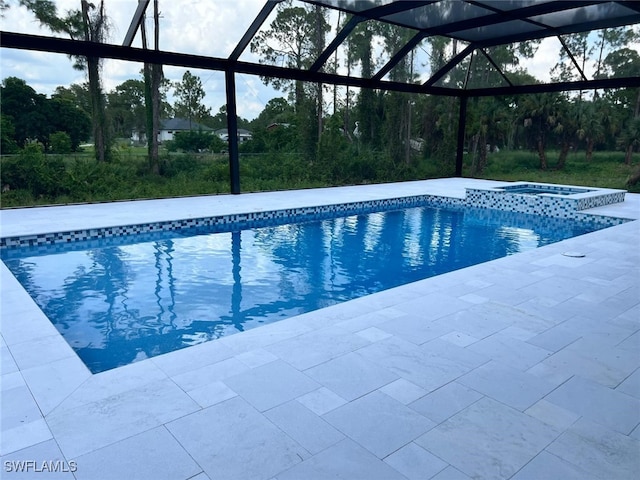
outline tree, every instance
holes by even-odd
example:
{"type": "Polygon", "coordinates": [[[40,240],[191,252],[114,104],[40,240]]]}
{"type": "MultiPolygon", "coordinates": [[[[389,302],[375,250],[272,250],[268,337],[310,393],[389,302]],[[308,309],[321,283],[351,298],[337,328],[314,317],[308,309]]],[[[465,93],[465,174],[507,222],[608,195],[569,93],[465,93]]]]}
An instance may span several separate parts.
{"type": "MultiPolygon", "coordinates": [[[[55,32],[68,34],[74,40],[81,39],[85,41],[100,43],[104,42],[109,30],[109,24],[104,7],[104,0],[101,0],[98,6],[85,0],[81,0],[81,10],[69,10],[65,17],[58,16],[56,5],[52,0],[20,0],[20,4],[32,11],[40,23],[55,32]]],[[[100,161],[106,161],[110,159],[110,148],[112,139],[109,134],[105,108],[105,100],[101,84],[101,58],[89,56],[87,57],[77,57],[74,67],[87,71],[91,101],[91,108],[96,159],[100,161]]]]}
{"type": "MultiPolygon", "coordinates": [[[[260,55],[262,63],[279,64],[290,68],[301,69],[309,68],[324,48],[326,34],[330,29],[324,9],[308,5],[292,7],[291,1],[280,3],[277,14],[269,28],[257,34],[250,44],[251,51],[260,55]]],[[[313,158],[316,152],[318,139],[322,126],[323,104],[322,99],[322,85],[304,84],[303,82],[263,77],[263,82],[289,94],[295,109],[297,130],[300,136],[300,144],[302,149],[309,158],[313,158]]]]}
{"type": "Polygon", "coordinates": [[[0,154],[11,154],[16,153],[19,149],[15,139],[15,129],[11,117],[0,113],[0,154]]]}
{"type": "Polygon", "coordinates": [[[269,125],[277,123],[290,124],[295,123],[295,112],[293,107],[285,98],[277,97],[276,98],[270,99],[256,119],[251,122],[251,128],[255,130],[261,130],[266,129],[269,125]]]}
{"type": "Polygon", "coordinates": [[[74,105],[71,101],[59,98],[53,98],[47,101],[49,108],[49,121],[50,127],[53,132],[61,132],[67,135],[69,139],[71,151],[77,151],[81,143],[89,139],[91,132],[91,119],[87,113],[74,105]]]}
{"type": "Polygon", "coordinates": [[[14,140],[21,149],[29,140],[38,140],[44,143],[48,141],[48,137],[51,133],[45,113],[46,96],[38,93],[23,80],[15,77],[9,77],[3,80],[0,90],[0,97],[2,114],[10,119],[14,130],[14,140]]]}
{"type": "Polygon", "coordinates": [[[205,96],[205,93],[200,78],[192,74],[188,69],[182,77],[182,82],[177,82],[174,84],[176,100],[174,104],[174,110],[176,117],[186,118],[191,122],[200,122],[205,118],[210,115],[210,108],[206,107],[201,103],[205,96]]]}
{"type": "MultiPolygon", "coordinates": [[[[635,127],[637,120],[640,119],[640,88],[630,88],[608,92],[610,101],[614,104],[619,115],[624,116],[619,122],[622,125],[627,125],[627,127],[622,127],[624,141],[620,145],[625,147],[625,164],[630,165],[633,151],[637,143],[633,138],[633,132],[637,131],[635,127]]],[[[622,48],[607,55],[603,63],[603,75],[612,77],[629,76],[640,71],[640,55],[636,51],[629,48],[622,48]]]]}
{"type": "MultiPolygon", "coordinates": [[[[15,77],[9,77],[4,80],[0,89],[2,114],[10,126],[13,143],[22,149],[29,140],[37,140],[48,148],[50,141],[50,135],[55,132],[64,132],[69,136],[72,150],[76,150],[80,143],[88,139],[91,129],[91,121],[87,114],[68,98],[57,96],[47,99],[45,95],[39,94],[23,80],[15,77]]],[[[7,142],[7,146],[12,144],[7,142]]]]}
{"type": "Polygon", "coordinates": [[[114,131],[117,137],[130,138],[133,131],[141,133],[145,131],[145,103],[144,92],[145,86],[143,81],[130,79],[115,87],[113,91],[107,94],[109,116],[113,124],[114,131]]]}
{"type": "Polygon", "coordinates": [[[525,96],[521,103],[523,111],[522,117],[524,122],[524,126],[528,130],[529,134],[530,143],[537,152],[539,157],[541,170],[546,170],[548,166],[546,154],[546,145],[548,136],[553,130],[557,128],[558,120],[558,113],[557,108],[559,100],[558,94],[548,93],[534,94],[525,96]]]}

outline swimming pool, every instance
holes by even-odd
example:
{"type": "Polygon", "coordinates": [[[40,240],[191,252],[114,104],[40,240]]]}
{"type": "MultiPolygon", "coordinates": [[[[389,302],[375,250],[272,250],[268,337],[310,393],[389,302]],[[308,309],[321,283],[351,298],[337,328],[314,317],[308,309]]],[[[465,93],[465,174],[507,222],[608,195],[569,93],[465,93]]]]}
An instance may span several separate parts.
{"type": "Polygon", "coordinates": [[[488,210],[426,206],[239,230],[237,224],[228,224],[223,232],[206,226],[161,232],[139,238],[134,235],[2,251],[5,263],[83,361],[95,373],[241,331],[368,294],[579,235],[603,227],[591,223],[488,210]]]}

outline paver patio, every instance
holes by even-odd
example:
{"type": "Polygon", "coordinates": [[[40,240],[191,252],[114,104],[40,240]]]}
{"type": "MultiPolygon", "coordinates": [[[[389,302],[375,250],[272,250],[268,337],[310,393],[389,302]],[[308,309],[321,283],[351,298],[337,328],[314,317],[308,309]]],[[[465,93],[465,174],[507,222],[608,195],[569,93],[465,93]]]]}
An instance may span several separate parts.
{"type": "MultiPolygon", "coordinates": [[[[138,479],[408,479],[632,479],[640,470],[640,222],[635,221],[386,291],[94,375],[90,373],[4,265],[0,265],[1,296],[1,478],[138,479]],[[64,461],[75,472],[10,472],[19,462],[32,460],[40,469],[44,462],[64,461]],[[563,256],[563,252],[582,252],[582,258],[563,256]]],[[[462,197],[466,186],[500,183],[467,179],[443,179],[398,184],[42,208],[0,211],[1,236],[7,236],[283,208],[422,194],[462,197]]],[[[593,209],[588,213],[640,219],[640,195],[628,194],[624,203],[593,209]]]]}

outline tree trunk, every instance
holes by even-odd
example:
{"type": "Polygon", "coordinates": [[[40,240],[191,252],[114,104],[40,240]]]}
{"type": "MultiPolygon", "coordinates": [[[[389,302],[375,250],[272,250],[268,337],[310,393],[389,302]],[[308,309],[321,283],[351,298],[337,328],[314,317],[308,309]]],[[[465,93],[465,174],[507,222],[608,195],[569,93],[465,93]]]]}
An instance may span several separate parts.
{"type": "Polygon", "coordinates": [[[547,170],[547,163],[546,154],[544,146],[544,138],[540,136],[539,138],[538,136],[537,144],[538,154],[540,162],[540,169],[543,170],[547,170]]]}
{"type": "Polygon", "coordinates": [[[626,183],[628,185],[626,186],[631,186],[636,185],[639,181],[640,183],[640,166],[638,166],[630,176],[626,183]]]}
{"type": "Polygon", "coordinates": [[[627,146],[625,153],[625,160],[624,160],[626,165],[631,165],[632,161],[633,151],[633,144],[631,144],[627,146]]]}
{"type": "MultiPolygon", "coordinates": [[[[108,149],[108,143],[106,132],[107,126],[104,99],[100,83],[100,57],[86,57],[89,91],[91,100],[93,127],[94,144],[95,156],[97,161],[102,162],[109,160],[108,149]]],[[[101,25],[93,25],[89,15],[89,8],[95,8],[85,0],[82,0],[81,4],[85,41],[92,42],[99,40],[101,25]]],[[[102,23],[102,17],[99,17],[99,23],[102,23]]],[[[102,4],[100,10],[102,13],[102,4]]]]}
{"type": "Polygon", "coordinates": [[[594,144],[594,140],[592,138],[587,138],[586,160],[589,162],[593,161],[592,160],[594,144]]]}
{"type": "Polygon", "coordinates": [[[566,161],[570,147],[570,143],[567,141],[563,141],[561,146],[561,150],[559,155],[558,160],[556,167],[556,170],[562,170],[564,169],[566,165],[566,161]]]}
{"type": "MultiPolygon", "coordinates": [[[[633,148],[633,143],[632,143],[627,147],[625,155],[625,164],[627,165],[631,165],[632,160],[633,148]]],[[[639,87],[638,92],[634,113],[634,118],[638,118],[640,115],[640,89],[639,87]]]]}

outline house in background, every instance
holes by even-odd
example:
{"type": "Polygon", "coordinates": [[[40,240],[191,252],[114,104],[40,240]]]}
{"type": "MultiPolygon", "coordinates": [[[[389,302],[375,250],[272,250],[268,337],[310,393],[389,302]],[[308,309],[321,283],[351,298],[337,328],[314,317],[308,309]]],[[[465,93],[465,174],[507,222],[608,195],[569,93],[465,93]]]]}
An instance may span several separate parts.
{"type": "MultiPolygon", "coordinates": [[[[238,142],[241,143],[252,139],[252,133],[245,129],[238,128],[237,133],[238,131],[238,142]]],[[[214,133],[225,142],[228,142],[229,138],[228,129],[217,129],[214,133]]]]}
{"type": "MultiPolygon", "coordinates": [[[[213,129],[189,119],[179,118],[174,118],[170,119],[165,119],[160,121],[160,128],[158,137],[158,141],[161,143],[166,141],[173,140],[175,133],[189,131],[199,131],[213,133],[213,129]]],[[[132,134],[132,142],[139,143],[146,143],[146,136],[145,132],[134,132],[132,134]]]]}

